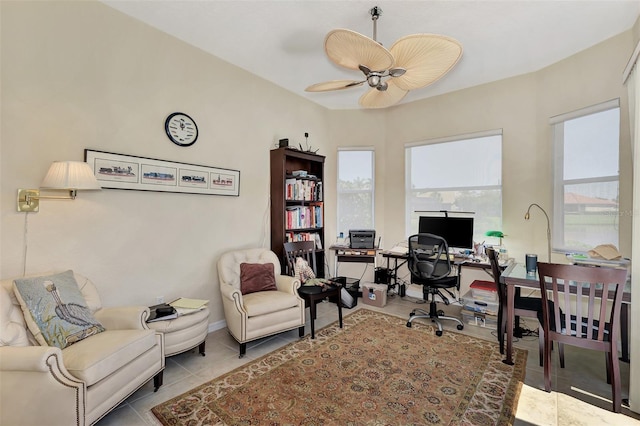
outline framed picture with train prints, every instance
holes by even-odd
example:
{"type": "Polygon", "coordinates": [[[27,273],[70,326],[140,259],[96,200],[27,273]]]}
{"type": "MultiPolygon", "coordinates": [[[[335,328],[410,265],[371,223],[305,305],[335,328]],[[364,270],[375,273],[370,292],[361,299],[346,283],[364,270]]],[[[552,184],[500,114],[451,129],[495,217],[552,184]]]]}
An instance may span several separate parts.
{"type": "Polygon", "coordinates": [[[185,163],[107,152],[89,149],[85,149],[85,160],[92,168],[97,180],[103,188],[163,192],[172,192],[210,195],[239,196],[240,180],[240,171],[216,167],[185,163]]]}

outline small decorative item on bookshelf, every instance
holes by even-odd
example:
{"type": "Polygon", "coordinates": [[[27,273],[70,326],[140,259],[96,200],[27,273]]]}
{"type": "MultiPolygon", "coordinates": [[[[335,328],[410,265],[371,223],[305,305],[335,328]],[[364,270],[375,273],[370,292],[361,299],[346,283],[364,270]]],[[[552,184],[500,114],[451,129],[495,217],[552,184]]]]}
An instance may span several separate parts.
{"type": "Polygon", "coordinates": [[[178,313],[173,307],[165,303],[154,305],[149,307],[150,311],[150,315],[146,322],[153,322],[163,320],[173,319],[178,317],[178,313]]]}

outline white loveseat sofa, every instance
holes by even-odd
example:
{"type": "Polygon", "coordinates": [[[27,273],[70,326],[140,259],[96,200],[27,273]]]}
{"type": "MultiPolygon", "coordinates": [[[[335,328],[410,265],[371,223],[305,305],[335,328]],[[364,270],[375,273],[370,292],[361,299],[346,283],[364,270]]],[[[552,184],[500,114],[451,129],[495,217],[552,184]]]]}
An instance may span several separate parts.
{"type": "Polygon", "coordinates": [[[13,279],[0,280],[0,425],[90,425],[95,423],[153,377],[156,390],[162,383],[162,374],[165,364],[163,334],[147,327],[145,321],[149,314],[148,308],[143,306],[130,307],[102,308],[96,288],[90,280],[74,272],[75,279],[89,309],[106,330],[64,348],[39,345],[26,325],[22,309],[13,292],[13,279]]]}
{"type": "Polygon", "coordinates": [[[231,334],[239,342],[240,358],[245,355],[247,342],[293,329],[298,328],[300,337],[304,336],[305,316],[305,302],[299,295],[297,291],[301,284],[299,279],[285,275],[281,275],[281,267],[279,259],[274,252],[263,248],[252,248],[228,252],[222,255],[217,263],[220,288],[227,327],[231,334]],[[249,294],[242,294],[241,287],[241,263],[264,264],[272,264],[274,273],[277,291],[261,291],[249,294]]]}

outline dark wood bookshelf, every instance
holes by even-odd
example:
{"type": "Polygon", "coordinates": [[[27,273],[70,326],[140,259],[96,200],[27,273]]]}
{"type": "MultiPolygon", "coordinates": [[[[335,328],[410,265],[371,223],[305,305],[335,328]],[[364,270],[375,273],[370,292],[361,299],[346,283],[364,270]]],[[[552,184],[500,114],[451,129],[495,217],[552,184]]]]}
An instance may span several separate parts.
{"type": "Polygon", "coordinates": [[[320,277],[324,277],[325,269],[324,205],[324,156],[288,148],[279,148],[270,151],[270,168],[271,180],[270,184],[271,206],[271,250],[277,254],[280,259],[283,271],[285,271],[284,243],[287,242],[287,234],[299,235],[304,234],[318,234],[322,247],[316,249],[317,272],[320,277]],[[315,223],[310,226],[299,226],[287,227],[287,210],[293,210],[298,208],[313,211],[318,208],[318,215],[313,218],[315,223]],[[304,196],[299,195],[296,199],[287,199],[287,180],[291,181],[296,180],[300,186],[314,188],[304,196]],[[306,176],[294,175],[298,171],[306,172],[306,176]]]}

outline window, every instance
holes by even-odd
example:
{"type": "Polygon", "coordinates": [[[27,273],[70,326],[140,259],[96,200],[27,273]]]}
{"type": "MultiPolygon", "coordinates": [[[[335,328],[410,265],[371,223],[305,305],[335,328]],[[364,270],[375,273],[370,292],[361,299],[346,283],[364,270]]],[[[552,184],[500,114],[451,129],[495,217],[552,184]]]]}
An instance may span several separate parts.
{"type": "Polygon", "coordinates": [[[474,212],[474,241],[481,242],[485,240],[485,232],[491,230],[502,230],[502,192],[501,188],[502,142],[502,131],[493,131],[414,144],[405,148],[406,160],[406,233],[410,235],[418,232],[418,219],[420,215],[428,215],[420,212],[437,212],[443,210],[455,212],[474,212]]]}
{"type": "Polygon", "coordinates": [[[374,229],[374,151],[370,149],[360,149],[356,150],[340,149],[338,153],[338,188],[337,211],[338,215],[337,226],[337,231],[347,237],[349,229],[374,229]]]}
{"type": "Polygon", "coordinates": [[[620,116],[619,101],[616,100],[552,118],[554,150],[554,197],[553,220],[553,248],[560,251],[586,251],[600,244],[611,243],[618,246],[619,240],[619,138],[620,116]]]}

